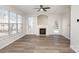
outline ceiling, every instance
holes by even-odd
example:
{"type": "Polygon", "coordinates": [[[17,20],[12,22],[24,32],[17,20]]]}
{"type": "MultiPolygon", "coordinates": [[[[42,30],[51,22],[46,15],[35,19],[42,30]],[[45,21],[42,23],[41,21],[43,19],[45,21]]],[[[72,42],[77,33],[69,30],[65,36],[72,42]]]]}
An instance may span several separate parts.
{"type": "MultiPolygon", "coordinates": [[[[47,9],[47,12],[44,13],[52,13],[56,14],[69,12],[70,10],[70,6],[68,5],[44,5],[44,7],[50,7],[52,9],[47,9]]],[[[33,13],[31,14],[40,13],[36,11],[38,10],[33,8],[39,8],[39,5],[16,5],[15,7],[21,10],[27,14],[30,14],[33,13]]],[[[44,11],[43,10],[43,12],[44,12],[44,11]]]]}

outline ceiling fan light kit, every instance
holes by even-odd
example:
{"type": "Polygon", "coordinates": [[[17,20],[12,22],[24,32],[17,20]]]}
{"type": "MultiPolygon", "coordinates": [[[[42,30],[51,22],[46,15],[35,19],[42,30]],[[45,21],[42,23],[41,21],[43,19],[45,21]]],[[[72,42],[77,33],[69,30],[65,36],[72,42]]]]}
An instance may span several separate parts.
{"type": "Polygon", "coordinates": [[[43,11],[43,9],[40,9],[40,11],[43,11]]]}

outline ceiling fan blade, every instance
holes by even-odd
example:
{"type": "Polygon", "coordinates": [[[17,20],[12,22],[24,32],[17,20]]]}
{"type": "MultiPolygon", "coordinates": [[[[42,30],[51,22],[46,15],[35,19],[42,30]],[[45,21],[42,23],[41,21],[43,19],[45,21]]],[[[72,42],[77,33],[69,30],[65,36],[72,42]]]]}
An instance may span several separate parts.
{"type": "Polygon", "coordinates": [[[44,7],[44,9],[50,9],[50,7],[44,7]]]}
{"type": "Polygon", "coordinates": [[[44,9],[42,10],[46,11],[48,10],[44,9]]]}

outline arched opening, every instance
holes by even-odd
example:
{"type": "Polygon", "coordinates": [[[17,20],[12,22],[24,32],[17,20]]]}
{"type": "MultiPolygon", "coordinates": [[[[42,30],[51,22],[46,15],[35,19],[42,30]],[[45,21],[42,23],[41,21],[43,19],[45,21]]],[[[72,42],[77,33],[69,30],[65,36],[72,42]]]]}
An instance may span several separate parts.
{"type": "Polygon", "coordinates": [[[37,19],[37,24],[43,26],[47,25],[48,16],[46,15],[41,15],[37,16],[38,21],[37,19]]]}

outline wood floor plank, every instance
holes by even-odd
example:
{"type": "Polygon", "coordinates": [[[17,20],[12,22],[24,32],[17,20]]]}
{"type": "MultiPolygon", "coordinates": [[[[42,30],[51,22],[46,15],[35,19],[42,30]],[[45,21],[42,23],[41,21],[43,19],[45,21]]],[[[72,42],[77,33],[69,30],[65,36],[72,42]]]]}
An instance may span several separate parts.
{"type": "Polygon", "coordinates": [[[0,50],[0,53],[74,53],[74,52],[70,47],[70,40],[69,40],[66,38],[60,35],[56,35],[44,36],[37,36],[31,35],[27,35],[17,40],[8,46],[0,50]]]}

